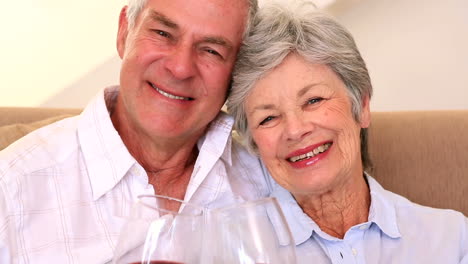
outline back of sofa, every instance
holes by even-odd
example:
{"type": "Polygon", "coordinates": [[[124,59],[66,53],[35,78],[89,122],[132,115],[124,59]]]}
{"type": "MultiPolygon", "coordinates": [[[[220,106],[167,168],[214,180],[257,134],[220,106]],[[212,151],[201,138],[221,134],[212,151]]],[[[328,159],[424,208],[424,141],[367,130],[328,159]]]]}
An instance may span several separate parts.
{"type": "Polygon", "coordinates": [[[79,114],[82,110],[78,109],[70,109],[48,108],[35,108],[13,107],[0,107],[0,150],[6,147],[19,138],[40,127],[62,119],[68,117],[79,114]]]}
{"type": "Polygon", "coordinates": [[[369,131],[369,149],[374,166],[372,174],[385,188],[402,195],[417,203],[433,207],[454,209],[468,215],[468,109],[458,111],[432,111],[372,113],[372,122],[369,131]]]}
{"type": "MultiPolygon", "coordinates": [[[[370,173],[387,189],[404,196],[417,203],[434,207],[455,209],[468,215],[468,137],[466,133],[468,129],[468,110],[454,111],[395,112],[372,112],[372,120],[369,132],[369,149],[373,163],[373,169],[370,173]]],[[[17,138],[43,125],[65,117],[80,113],[79,109],[6,108],[0,108],[0,150],[17,138]],[[4,142],[2,148],[2,138],[4,142]]]]}
{"type": "Polygon", "coordinates": [[[51,118],[59,118],[62,116],[64,117],[72,115],[76,115],[80,113],[82,109],[62,108],[46,108],[24,107],[0,107],[0,127],[8,125],[21,124],[27,124],[45,120],[51,118]]]}

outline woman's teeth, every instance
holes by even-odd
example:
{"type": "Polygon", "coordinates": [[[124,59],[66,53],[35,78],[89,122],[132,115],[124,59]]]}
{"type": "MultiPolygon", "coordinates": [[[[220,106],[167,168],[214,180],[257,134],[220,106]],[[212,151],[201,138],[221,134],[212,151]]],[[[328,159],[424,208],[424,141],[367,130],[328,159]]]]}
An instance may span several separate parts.
{"type": "Polygon", "coordinates": [[[183,97],[170,94],[162,90],[155,86],[156,85],[151,84],[152,87],[158,92],[162,95],[166,97],[171,99],[184,100],[194,100],[191,98],[187,97],[183,97]]]}
{"type": "Polygon", "coordinates": [[[300,161],[306,159],[313,157],[319,154],[320,153],[322,153],[328,149],[333,144],[331,143],[326,143],[318,147],[307,153],[297,156],[292,157],[288,159],[289,161],[294,162],[300,161]]]}

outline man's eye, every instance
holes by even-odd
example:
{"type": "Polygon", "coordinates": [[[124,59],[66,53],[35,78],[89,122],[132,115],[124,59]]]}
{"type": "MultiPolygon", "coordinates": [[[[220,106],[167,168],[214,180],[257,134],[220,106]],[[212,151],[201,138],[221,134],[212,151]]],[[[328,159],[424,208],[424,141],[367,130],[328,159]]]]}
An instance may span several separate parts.
{"type": "Polygon", "coordinates": [[[164,31],[160,30],[153,30],[155,33],[163,37],[168,38],[170,37],[170,34],[164,31]]]}
{"type": "Polygon", "coordinates": [[[206,49],[204,50],[210,54],[215,55],[221,57],[222,57],[220,53],[215,50],[211,49],[206,49]]]}
{"type": "Polygon", "coordinates": [[[312,98],[307,100],[307,104],[315,104],[322,101],[323,100],[325,99],[319,97],[317,98],[312,98]]]}
{"type": "Polygon", "coordinates": [[[268,123],[270,121],[274,119],[274,117],[272,116],[268,116],[268,117],[261,121],[260,124],[260,125],[264,125],[268,123]]]}

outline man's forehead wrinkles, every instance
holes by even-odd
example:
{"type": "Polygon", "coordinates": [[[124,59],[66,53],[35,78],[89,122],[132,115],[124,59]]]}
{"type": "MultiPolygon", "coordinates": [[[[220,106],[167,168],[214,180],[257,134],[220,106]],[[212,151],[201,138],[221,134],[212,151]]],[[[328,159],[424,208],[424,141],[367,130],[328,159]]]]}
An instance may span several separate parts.
{"type": "Polygon", "coordinates": [[[161,13],[154,10],[150,10],[149,18],[150,16],[151,20],[153,20],[161,23],[168,27],[176,29],[180,28],[179,27],[179,25],[171,19],[165,15],[161,13]]]}

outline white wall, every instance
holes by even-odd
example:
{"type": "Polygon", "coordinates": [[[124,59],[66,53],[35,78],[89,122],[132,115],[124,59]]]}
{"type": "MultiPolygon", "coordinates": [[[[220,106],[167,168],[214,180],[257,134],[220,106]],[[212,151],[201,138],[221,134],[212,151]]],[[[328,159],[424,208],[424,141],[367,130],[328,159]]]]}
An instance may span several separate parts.
{"type": "MultiPolygon", "coordinates": [[[[354,5],[335,12],[336,17],[351,31],[364,58],[367,62],[374,88],[374,96],[371,102],[371,108],[375,111],[442,109],[468,109],[468,0],[458,0],[354,0],[354,5]]],[[[344,0],[337,3],[343,5],[343,2],[352,0],[344,0]]]]}
{"type": "MultiPolygon", "coordinates": [[[[381,111],[429,109],[468,109],[468,0],[337,0],[337,5],[330,9],[345,26],[352,32],[369,68],[375,91],[371,109],[381,111]]],[[[125,0],[98,1],[90,0],[23,0],[19,1],[8,1],[2,4],[3,13],[0,18],[0,106],[26,106],[81,107],[102,87],[117,83],[120,61],[115,50],[115,38],[120,8],[124,5],[125,0]]]]}
{"type": "Polygon", "coordinates": [[[117,30],[119,12],[124,0],[99,1],[91,0],[17,0],[2,2],[2,13],[0,20],[0,106],[27,106],[80,107],[84,106],[91,96],[102,87],[116,82],[119,64],[115,46],[115,37],[117,30]]]}

